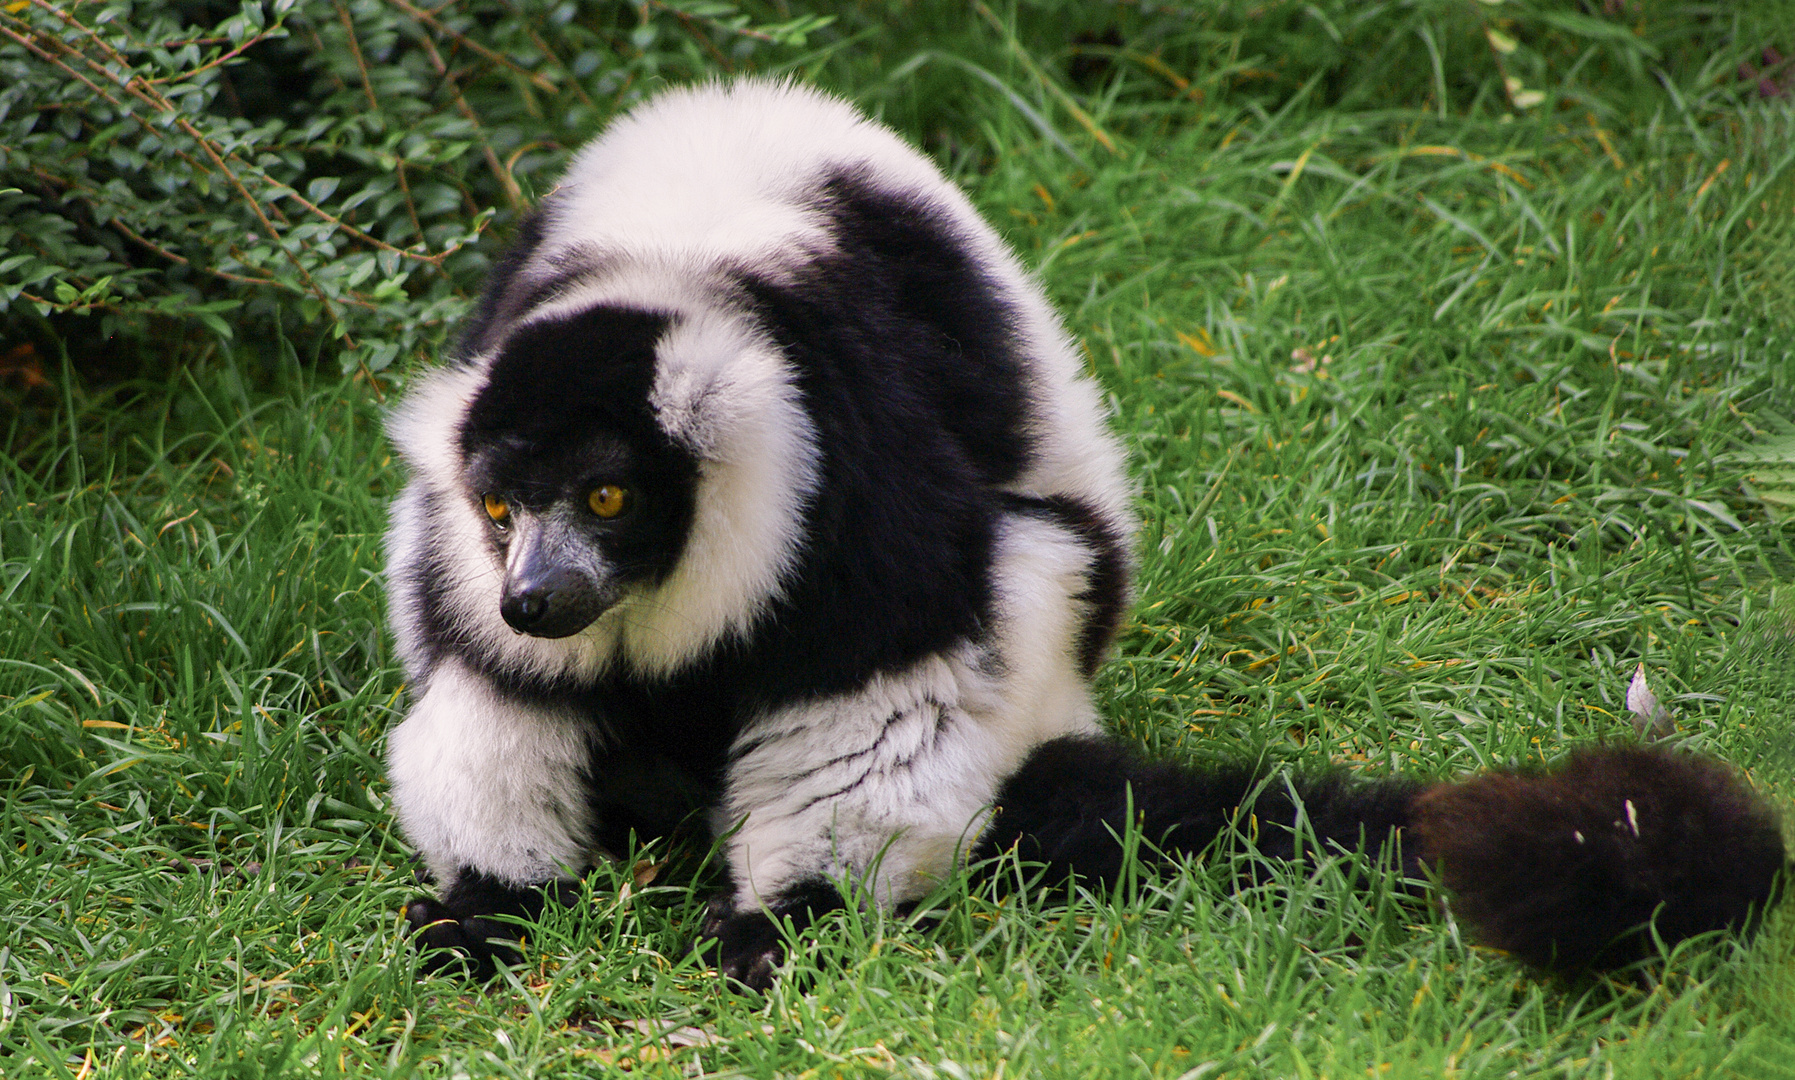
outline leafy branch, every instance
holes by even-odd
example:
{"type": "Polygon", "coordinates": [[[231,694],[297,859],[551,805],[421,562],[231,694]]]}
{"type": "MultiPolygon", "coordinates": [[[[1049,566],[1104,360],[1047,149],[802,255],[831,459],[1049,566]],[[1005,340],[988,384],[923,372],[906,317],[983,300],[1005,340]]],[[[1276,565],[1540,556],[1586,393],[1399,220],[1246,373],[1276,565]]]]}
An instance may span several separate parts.
{"type": "Polygon", "coordinates": [[[798,43],[828,19],[766,18],[726,2],[619,5],[584,14],[541,0],[456,0],[426,8],[405,0],[247,0],[229,17],[196,24],[171,6],[71,0],[25,0],[0,7],[0,324],[97,316],[105,334],[152,335],[149,319],[191,319],[228,338],[250,321],[330,344],[345,369],[375,370],[434,351],[461,312],[491,254],[482,240],[495,220],[517,215],[554,178],[568,150],[638,94],[637,85],[681,71],[698,74],[724,41],[739,55],[798,43]]]}

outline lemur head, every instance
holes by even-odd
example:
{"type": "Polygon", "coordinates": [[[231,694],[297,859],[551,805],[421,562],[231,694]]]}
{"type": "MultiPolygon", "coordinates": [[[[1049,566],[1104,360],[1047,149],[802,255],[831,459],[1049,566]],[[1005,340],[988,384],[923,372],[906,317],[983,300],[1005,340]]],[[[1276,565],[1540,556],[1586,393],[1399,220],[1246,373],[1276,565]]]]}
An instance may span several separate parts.
{"type": "Polygon", "coordinates": [[[542,638],[566,638],[587,628],[636,584],[654,585],[669,574],[680,558],[693,518],[697,465],[689,450],[675,443],[658,422],[650,399],[656,364],[656,345],[671,325],[669,316],[603,305],[527,324],[508,337],[489,369],[487,381],[471,403],[460,433],[466,495],[490,524],[489,538],[505,565],[500,612],[512,630],[542,638]]]}

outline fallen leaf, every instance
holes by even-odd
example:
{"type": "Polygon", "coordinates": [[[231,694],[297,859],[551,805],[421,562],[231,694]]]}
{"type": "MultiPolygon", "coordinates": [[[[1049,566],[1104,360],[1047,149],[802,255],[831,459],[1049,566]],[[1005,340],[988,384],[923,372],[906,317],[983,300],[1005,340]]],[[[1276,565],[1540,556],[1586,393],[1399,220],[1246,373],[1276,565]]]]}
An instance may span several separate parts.
{"type": "Polygon", "coordinates": [[[1651,740],[1661,739],[1675,733],[1676,727],[1672,714],[1657,699],[1649,688],[1643,662],[1637,668],[1628,689],[1625,700],[1626,707],[1633,714],[1631,718],[1634,727],[1642,737],[1651,740]]]}

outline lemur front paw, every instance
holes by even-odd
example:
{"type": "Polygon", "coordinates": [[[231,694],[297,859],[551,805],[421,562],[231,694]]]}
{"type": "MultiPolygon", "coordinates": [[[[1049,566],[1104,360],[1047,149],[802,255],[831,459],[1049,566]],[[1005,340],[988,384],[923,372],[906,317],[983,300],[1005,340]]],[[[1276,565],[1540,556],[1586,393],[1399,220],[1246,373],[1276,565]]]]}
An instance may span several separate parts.
{"type": "Polygon", "coordinates": [[[696,948],[717,970],[723,977],[742,988],[764,993],[771,988],[785,959],[785,939],[780,927],[768,913],[759,909],[737,913],[728,899],[720,896],[708,905],[701,935],[696,948]]]}
{"type": "Polygon", "coordinates": [[[750,910],[738,910],[729,895],[717,896],[707,906],[696,948],[724,978],[747,989],[763,993],[772,987],[786,958],[786,942],[789,935],[802,930],[827,913],[843,907],[843,898],[833,885],[821,880],[788,887],[778,898],[750,910]]]}
{"type": "Polygon", "coordinates": [[[478,981],[484,982],[496,974],[497,961],[510,966],[520,962],[521,954],[510,942],[520,935],[516,926],[477,916],[458,917],[442,902],[430,896],[419,896],[405,904],[403,913],[413,939],[423,954],[420,961],[421,971],[432,974],[459,969],[478,981]]]}
{"type": "Polygon", "coordinates": [[[483,982],[496,973],[496,962],[516,965],[522,957],[515,943],[524,933],[513,919],[535,920],[550,899],[569,904],[578,894],[577,884],[569,879],[537,885],[513,885],[465,866],[454,874],[438,899],[424,895],[407,903],[403,914],[419,947],[425,952],[421,967],[427,973],[458,969],[483,982]]]}

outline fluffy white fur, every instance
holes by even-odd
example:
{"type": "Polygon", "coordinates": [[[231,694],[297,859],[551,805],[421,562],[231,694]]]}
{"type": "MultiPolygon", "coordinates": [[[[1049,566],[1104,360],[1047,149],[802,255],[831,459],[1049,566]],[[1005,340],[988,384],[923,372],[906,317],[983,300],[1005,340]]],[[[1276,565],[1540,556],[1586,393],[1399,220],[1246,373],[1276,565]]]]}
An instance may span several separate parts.
{"type": "Polygon", "coordinates": [[[664,583],[627,611],[623,640],[629,664],[645,674],[666,675],[712,647],[725,635],[743,633],[779,591],[803,540],[796,527],[816,480],[815,434],[798,401],[786,364],[773,345],[738,316],[704,312],[681,320],[660,343],[661,362],[650,399],[666,432],[700,459],[700,469],[694,525],[678,567],[664,583]]]}

